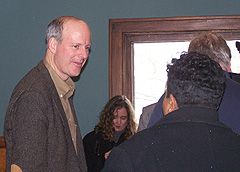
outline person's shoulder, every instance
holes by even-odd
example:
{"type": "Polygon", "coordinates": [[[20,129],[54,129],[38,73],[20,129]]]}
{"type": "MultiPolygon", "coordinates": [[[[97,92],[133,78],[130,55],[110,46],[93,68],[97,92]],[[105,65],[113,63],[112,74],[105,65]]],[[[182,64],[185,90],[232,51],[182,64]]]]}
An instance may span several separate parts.
{"type": "Polygon", "coordinates": [[[153,109],[152,110],[155,108],[155,107],[157,103],[153,103],[153,104],[148,105],[144,107],[143,108],[144,111],[149,110],[153,109]]]}
{"type": "Polygon", "coordinates": [[[240,92],[240,83],[234,80],[229,77],[227,77],[226,88],[226,89],[230,89],[235,91],[240,92]]]}
{"type": "Polygon", "coordinates": [[[86,137],[95,136],[95,134],[96,136],[95,131],[92,131],[88,133],[84,136],[86,137]]]}
{"type": "Polygon", "coordinates": [[[149,128],[149,129],[142,130],[133,135],[131,138],[125,141],[120,145],[118,146],[120,146],[124,149],[131,149],[133,147],[140,146],[141,148],[141,145],[146,145],[150,144],[149,142],[152,138],[156,136],[157,128],[153,130],[149,128]]]}
{"type": "Polygon", "coordinates": [[[229,73],[230,77],[230,78],[239,83],[240,83],[240,74],[238,73],[229,73]]]}
{"type": "Polygon", "coordinates": [[[153,103],[153,104],[148,105],[143,108],[146,108],[155,107],[157,103],[153,103]]]}
{"type": "MultiPolygon", "coordinates": [[[[43,86],[42,82],[46,82],[47,78],[46,77],[42,75],[42,72],[48,72],[47,71],[47,70],[45,67],[45,71],[44,70],[43,66],[42,62],[39,62],[39,64],[31,69],[20,81],[17,85],[18,87],[23,86],[26,88],[35,88],[31,85],[35,85],[34,84],[39,86],[39,87],[43,86]]],[[[37,86],[36,88],[38,88],[37,86]]],[[[50,75],[49,76],[50,78],[50,75]]]]}
{"type": "Polygon", "coordinates": [[[36,66],[30,70],[18,83],[15,87],[13,91],[12,96],[17,96],[17,97],[24,94],[24,93],[28,93],[29,91],[38,92],[42,94],[43,95],[41,90],[47,90],[46,86],[50,84],[42,84],[46,82],[46,78],[43,77],[39,71],[36,66]]]}
{"type": "Polygon", "coordinates": [[[92,131],[88,133],[84,136],[83,140],[85,141],[95,139],[97,136],[95,132],[96,131],[92,131]]]}

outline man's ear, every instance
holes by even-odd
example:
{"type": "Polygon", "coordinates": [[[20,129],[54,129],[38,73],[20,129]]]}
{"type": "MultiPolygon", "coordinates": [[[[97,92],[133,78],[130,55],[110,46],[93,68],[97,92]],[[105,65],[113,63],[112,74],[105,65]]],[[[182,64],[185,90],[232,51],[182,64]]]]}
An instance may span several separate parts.
{"type": "Polygon", "coordinates": [[[177,103],[176,99],[175,98],[171,93],[169,96],[170,100],[169,105],[170,103],[169,113],[178,109],[179,109],[177,103]]]}
{"type": "Polygon", "coordinates": [[[53,37],[51,37],[48,44],[48,48],[54,55],[56,52],[57,44],[58,44],[57,40],[53,37]]]}

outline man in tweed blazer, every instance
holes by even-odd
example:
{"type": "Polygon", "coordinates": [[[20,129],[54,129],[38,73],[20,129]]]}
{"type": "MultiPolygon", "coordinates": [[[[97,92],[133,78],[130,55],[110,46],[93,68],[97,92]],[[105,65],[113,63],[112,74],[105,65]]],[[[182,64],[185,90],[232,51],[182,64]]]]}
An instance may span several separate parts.
{"type": "Polygon", "coordinates": [[[9,105],[6,112],[4,127],[4,132],[6,141],[7,153],[7,160],[6,171],[35,171],[80,172],[85,172],[87,171],[82,140],[78,123],[73,104],[74,83],[71,78],[79,75],[88,57],[91,44],[91,36],[89,28],[85,22],[74,17],[66,16],[53,20],[48,26],[46,34],[46,43],[47,49],[45,58],[22,79],[15,88],[11,97],[9,105]]]}

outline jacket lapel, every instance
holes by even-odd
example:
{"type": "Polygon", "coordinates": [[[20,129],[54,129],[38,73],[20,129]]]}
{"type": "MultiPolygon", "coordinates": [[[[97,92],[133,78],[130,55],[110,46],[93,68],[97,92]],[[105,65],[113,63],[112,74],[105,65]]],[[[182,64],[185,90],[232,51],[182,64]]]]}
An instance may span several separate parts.
{"type": "Polygon", "coordinates": [[[84,149],[81,135],[80,129],[76,115],[73,102],[73,97],[72,95],[69,99],[69,101],[73,115],[75,122],[77,128],[76,129],[77,149],[77,156],[79,160],[82,171],[87,171],[87,167],[86,162],[84,149]]]}
{"type": "MultiPolygon", "coordinates": [[[[67,139],[69,140],[73,140],[71,138],[71,134],[66,115],[60,99],[53,81],[48,71],[43,62],[42,60],[37,66],[40,71],[45,79],[46,79],[47,85],[49,92],[52,96],[51,97],[55,106],[56,106],[59,112],[59,114],[62,120],[65,130],[67,139]]],[[[78,122],[74,108],[73,101],[73,95],[69,100],[74,119],[77,126],[76,132],[77,144],[77,152],[78,152],[77,154],[74,148],[74,151],[79,160],[79,165],[82,171],[87,171],[87,168],[86,163],[84,150],[83,146],[82,139],[78,122]]],[[[74,147],[73,142],[71,142],[71,147],[75,148],[74,147]]]]}

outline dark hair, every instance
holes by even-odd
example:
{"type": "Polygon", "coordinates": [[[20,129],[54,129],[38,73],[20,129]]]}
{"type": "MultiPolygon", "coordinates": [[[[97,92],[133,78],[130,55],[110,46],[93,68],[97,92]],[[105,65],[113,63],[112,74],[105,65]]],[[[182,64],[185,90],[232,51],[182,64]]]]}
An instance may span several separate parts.
{"type": "Polygon", "coordinates": [[[133,135],[136,133],[136,129],[137,125],[135,121],[135,114],[134,109],[131,103],[127,98],[126,96],[122,95],[119,95],[115,96],[108,101],[104,108],[101,112],[99,118],[99,123],[95,126],[94,131],[95,129],[95,133],[102,132],[103,138],[106,140],[114,141],[114,132],[115,130],[113,126],[114,112],[119,109],[123,108],[127,108],[126,109],[128,116],[128,120],[127,125],[125,129],[125,135],[126,139],[128,139],[133,135]]]}
{"type": "Polygon", "coordinates": [[[192,52],[196,52],[207,55],[208,56],[213,60],[222,65],[223,69],[227,71],[229,64],[229,60],[231,57],[231,52],[226,42],[221,35],[215,32],[211,32],[211,33],[201,35],[195,38],[191,41],[188,49],[188,53],[192,52]]]}
{"type": "Polygon", "coordinates": [[[174,64],[169,64],[167,67],[168,74],[167,87],[167,98],[171,93],[175,98],[179,108],[189,106],[197,106],[213,108],[218,108],[222,99],[225,88],[226,77],[222,69],[219,64],[205,55],[193,52],[194,53],[182,54],[179,59],[173,59],[172,62],[174,64]]]}

